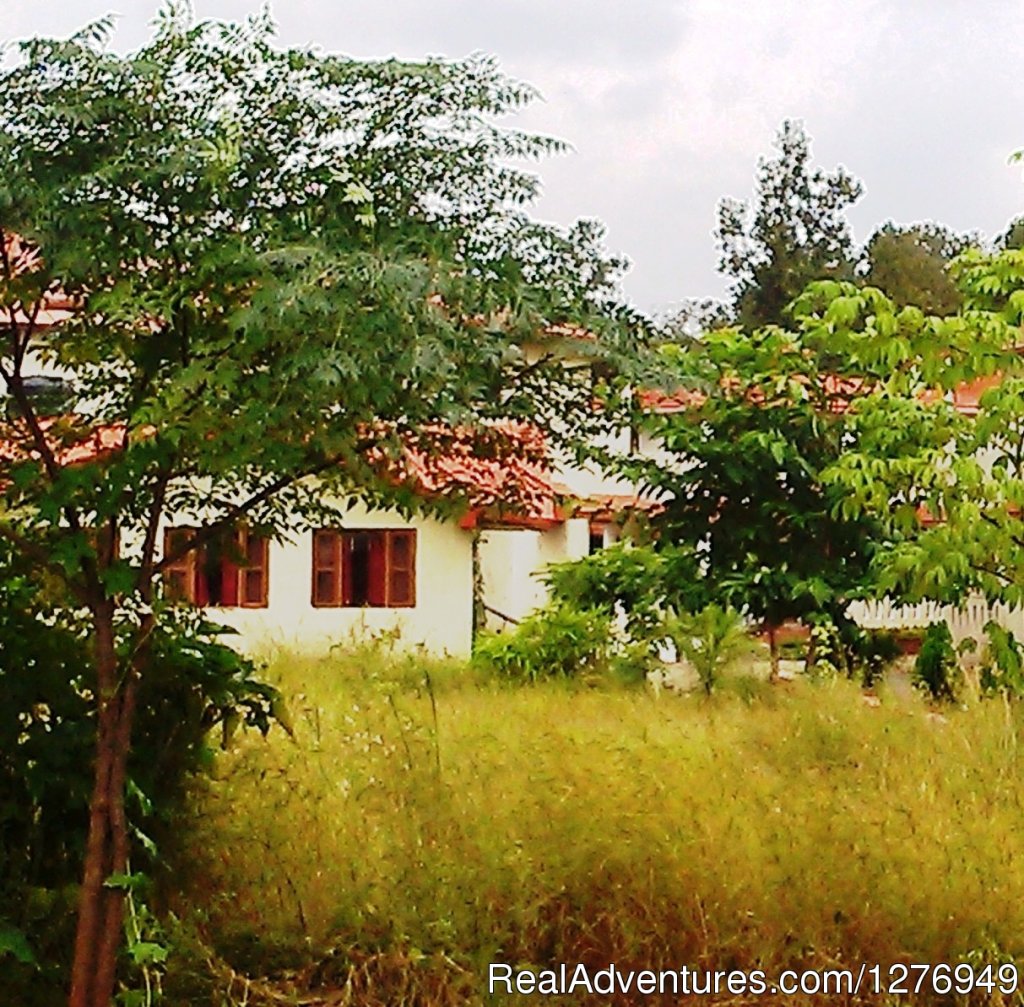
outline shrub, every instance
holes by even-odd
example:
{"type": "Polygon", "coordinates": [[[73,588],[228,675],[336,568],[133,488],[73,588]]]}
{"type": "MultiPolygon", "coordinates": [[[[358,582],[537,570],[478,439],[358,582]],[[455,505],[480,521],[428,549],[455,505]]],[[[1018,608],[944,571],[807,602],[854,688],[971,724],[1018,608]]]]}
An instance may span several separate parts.
{"type": "Polygon", "coordinates": [[[914,665],[914,677],[916,685],[927,692],[936,701],[955,701],[960,682],[960,671],[949,628],[945,622],[935,622],[928,626],[923,637],[921,648],[914,665]]]}
{"type": "Polygon", "coordinates": [[[811,660],[807,669],[810,674],[817,677],[842,674],[868,688],[873,687],[886,670],[900,655],[901,651],[896,635],[889,630],[865,629],[850,621],[838,625],[830,620],[811,626],[811,660]]]}
{"type": "Polygon", "coordinates": [[[1021,646],[1012,633],[993,621],[989,621],[984,628],[987,639],[980,666],[980,684],[982,692],[987,695],[1002,694],[1012,698],[1024,695],[1024,657],[1021,646]]]}
{"type": "Polygon", "coordinates": [[[599,610],[612,617],[620,612],[625,616],[627,633],[635,640],[651,641],[657,635],[666,611],[672,609],[692,611],[706,603],[698,560],[691,549],[673,546],[659,548],[619,543],[579,560],[550,566],[544,576],[555,602],[599,610]]]}
{"type": "Polygon", "coordinates": [[[600,672],[608,669],[612,640],[611,620],[608,614],[593,608],[577,608],[563,601],[544,609],[521,622],[512,633],[482,635],[474,648],[474,658],[485,668],[511,681],[531,682],[547,678],[574,678],[590,672],[600,672]]]}
{"type": "MultiPolygon", "coordinates": [[[[0,549],[0,971],[5,973],[4,991],[16,1001],[37,1004],[62,1003],[75,900],[91,785],[95,724],[89,700],[91,683],[86,679],[88,632],[55,606],[46,589],[0,549]]],[[[128,815],[140,848],[132,863],[135,871],[152,869],[157,846],[173,837],[188,775],[211,762],[210,730],[219,724],[225,737],[241,722],[267,729],[278,703],[276,691],[256,680],[253,664],[219,641],[219,630],[194,614],[161,629],[152,638],[150,663],[138,689],[139,724],[130,762],[128,815]]]]}
{"type": "Polygon", "coordinates": [[[733,609],[712,604],[695,613],[674,614],[667,619],[665,626],[679,654],[686,657],[694,667],[706,693],[710,695],[718,683],[722,673],[729,665],[752,653],[753,646],[740,615],[733,609]]]}

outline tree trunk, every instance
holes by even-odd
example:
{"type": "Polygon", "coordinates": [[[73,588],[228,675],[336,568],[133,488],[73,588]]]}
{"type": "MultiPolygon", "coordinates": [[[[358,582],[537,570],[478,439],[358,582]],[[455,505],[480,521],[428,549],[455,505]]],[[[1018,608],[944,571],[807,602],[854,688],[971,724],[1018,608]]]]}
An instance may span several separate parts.
{"type": "Polygon", "coordinates": [[[768,624],[767,631],[770,655],[770,672],[769,681],[774,684],[780,680],[780,664],[779,651],[777,637],[777,628],[775,624],[768,624]]]}
{"type": "Polygon", "coordinates": [[[128,861],[128,835],[124,796],[134,710],[137,676],[134,668],[119,682],[113,623],[113,606],[106,600],[94,607],[95,655],[98,692],[97,736],[94,783],[89,812],[89,828],[78,908],[78,915],[68,1007],[109,1007],[113,997],[124,910],[124,889],[104,887],[111,874],[126,872],[128,861]]]}
{"type": "Polygon", "coordinates": [[[813,625],[809,629],[809,633],[806,646],[804,670],[805,675],[809,676],[813,674],[816,661],[816,639],[813,625]]]}

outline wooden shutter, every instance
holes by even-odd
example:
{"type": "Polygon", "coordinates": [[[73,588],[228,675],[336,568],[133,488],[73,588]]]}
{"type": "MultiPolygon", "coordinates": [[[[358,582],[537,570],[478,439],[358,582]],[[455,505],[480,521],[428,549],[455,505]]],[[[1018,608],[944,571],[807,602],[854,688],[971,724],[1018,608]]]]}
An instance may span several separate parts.
{"type": "Polygon", "coordinates": [[[343,601],[342,578],[342,538],[338,532],[330,529],[320,529],[313,533],[312,594],[312,605],[319,607],[331,607],[340,606],[343,601]]]}
{"type": "Polygon", "coordinates": [[[246,607],[266,607],[268,603],[268,572],[269,544],[267,539],[242,530],[239,534],[240,551],[244,558],[245,566],[239,570],[236,566],[234,577],[236,604],[246,607]]]}
{"type": "Polygon", "coordinates": [[[388,553],[388,590],[387,605],[394,607],[410,607],[415,605],[415,557],[416,535],[415,530],[395,530],[387,533],[388,553]]]}
{"type": "MultiPolygon", "coordinates": [[[[188,551],[165,568],[162,575],[168,596],[176,600],[196,603],[196,567],[194,551],[188,551]]],[[[183,544],[194,531],[190,528],[169,528],[164,530],[164,539],[163,556],[168,556],[183,544]]]]}
{"type": "Polygon", "coordinates": [[[237,607],[239,603],[239,560],[243,552],[243,532],[235,535],[226,537],[219,543],[220,548],[213,552],[212,561],[204,565],[209,579],[216,578],[219,590],[213,603],[219,607],[237,607]]]}
{"type": "Polygon", "coordinates": [[[387,603],[388,536],[386,532],[379,531],[367,532],[368,542],[368,582],[366,604],[375,607],[384,607],[387,603]]]}
{"type": "Polygon", "coordinates": [[[342,605],[348,607],[355,605],[354,568],[355,547],[356,535],[350,532],[341,532],[340,537],[339,560],[341,564],[341,585],[342,605]]]}

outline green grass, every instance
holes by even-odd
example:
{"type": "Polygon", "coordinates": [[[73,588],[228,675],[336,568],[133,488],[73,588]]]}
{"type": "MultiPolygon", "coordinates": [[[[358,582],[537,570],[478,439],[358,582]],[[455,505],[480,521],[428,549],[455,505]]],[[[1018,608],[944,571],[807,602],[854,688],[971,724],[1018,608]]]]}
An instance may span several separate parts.
{"type": "MultiPolygon", "coordinates": [[[[427,666],[406,659],[390,666],[376,653],[314,661],[282,658],[270,670],[291,698],[295,740],[276,730],[267,741],[251,736],[219,760],[216,780],[201,786],[188,830],[186,902],[206,939],[237,972],[278,974],[275,986],[248,988],[249,1004],[288,987],[287,968],[300,970],[297,986],[345,991],[351,1004],[480,1004],[487,963],[615,962],[621,968],[832,966],[839,962],[954,961],[966,956],[1024,956],[1024,793],[1017,713],[994,701],[936,718],[917,698],[882,693],[882,706],[870,708],[849,683],[766,685],[741,681],[712,698],[550,685],[516,690],[489,686],[452,665],[427,666]]],[[[217,1002],[241,1002],[242,981],[223,964],[217,1002]]]]}

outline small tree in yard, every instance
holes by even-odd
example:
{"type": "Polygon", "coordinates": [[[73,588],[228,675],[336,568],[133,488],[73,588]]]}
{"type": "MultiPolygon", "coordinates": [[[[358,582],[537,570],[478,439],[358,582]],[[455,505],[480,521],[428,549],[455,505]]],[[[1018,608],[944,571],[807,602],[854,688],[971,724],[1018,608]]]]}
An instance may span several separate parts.
{"type": "Polygon", "coordinates": [[[846,410],[861,386],[853,366],[803,334],[772,327],[745,333],[733,328],[713,331],[691,346],[662,346],[657,377],[671,388],[690,388],[686,408],[668,413],[641,414],[637,419],[670,453],[668,458],[634,460],[629,470],[666,499],[664,513],[654,520],[662,542],[697,547],[708,597],[739,610],[763,625],[768,635],[774,676],[778,674],[777,628],[784,620],[818,615],[841,624],[848,602],[874,592],[870,564],[879,529],[870,517],[838,515],[841,492],[824,482],[822,473],[849,449],[851,424],[846,410]]]}
{"type": "Polygon", "coordinates": [[[724,671],[736,662],[752,653],[753,646],[740,616],[735,610],[712,604],[697,612],[676,614],[667,623],[669,634],[680,656],[685,656],[695,669],[705,693],[710,696],[719,682],[724,671]]]}
{"type": "Polygon", "coordinates": [[[265,16],[241,25],[193,22],[185,5],[164,7],[151,45],[125,58],[105,51],[110,23],[95,24],[68,41],[36,40],[21,46],[21,63],[0,73],[0,372],[13,404],[3,435],[1,534],[88,623],[92,634],[84,684],[96,707],[96,756],[70,988],[71,1007],[106,1007],[114,993],[124,891],[104,883],[127,869],[129,850],[124,794],[136,709],[165,610],[159,575],[188,551],[215,544],[241,521],[269,536],[324,516],[324,495],[361,490],[372,501],[417,506],[414,490],[380,475],[380,460],[426,430],[476,428],[480,450],[508,450],[501,427],[479,425],[485,419],[528,417],[557,438],[566,430],[583,434],[604,420],[592,408],[589,386],[556,367],[523,363],[514,341],[546,324],[568,321],[608,334],[617,263],[604,259],[593,228],[565,235],[529,222],[521,208],[536,193],[536,179],[508,162],[557,149],[557,143],[498,128],[491,120],[530,99],[531,91],[502,77],[489,60],[369,63],[272,47],[265,16]],[[40,359],[57,367],[75,384],[75,413],[45,417],[29,382],[40,359]],[[158,533],[171,514],[194,529],[161,556],[158,533]],[[56,329],[49,324],[59,300],[73,315],[56,329]]]}

